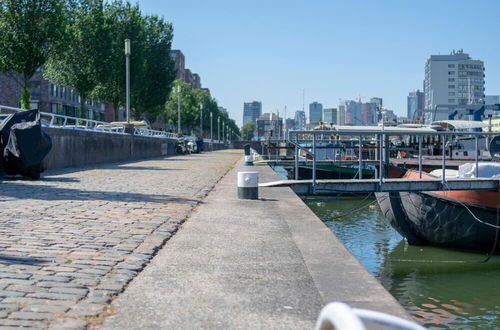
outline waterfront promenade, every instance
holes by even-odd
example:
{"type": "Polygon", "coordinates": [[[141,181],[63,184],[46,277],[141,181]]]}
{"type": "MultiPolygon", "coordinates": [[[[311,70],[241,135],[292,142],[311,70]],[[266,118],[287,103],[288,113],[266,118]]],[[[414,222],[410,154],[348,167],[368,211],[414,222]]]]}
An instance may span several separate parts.
{"type": "Polygon", "coordinates": [[[88,326],[98,325],[103,316],[109,313],[109,302],[142,270],[152,257],[176,231],[192,210],[241,156],[241,152],[229,151],[98,166],[100,167],[47,172],[40,181],[0,178],[0,327],[18,326],[42,328],[46,327],[83,329],[88,326]]]}
{"type": "Polygon", "coordinates": [[[312,329],[322,306],[331,301],[344,301],[354,306],[368,308],[405,316],[404,310],[357,261],[297,196],[288,187],[260,189],[260,201],[237,200],[236,173],[243,170],[259,170],[262,182],[278,180],[276,174],[267,166],[243,167],[241,150],[226,150],[202,154],[107,165],[91,168],[48,172],[41,181],[5,180],[0,184],[0,327],[21,326],[38,328],[93,329],[148,329],[229,328],[312,329]]]}

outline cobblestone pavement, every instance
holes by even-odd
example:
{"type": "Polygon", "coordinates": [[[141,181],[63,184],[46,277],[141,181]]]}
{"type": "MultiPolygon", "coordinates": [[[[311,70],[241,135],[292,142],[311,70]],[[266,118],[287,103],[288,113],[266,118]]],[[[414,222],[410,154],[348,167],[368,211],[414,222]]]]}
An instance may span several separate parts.
{"type": "Polygon", "coordinates": [[[28,181],[20,179],[8,179],[0,182],[0,328],[20,327],[82,329],[96,326],[110,310],[109,303],[141,271],[156,252],[175,232],[191,211],[240,157],[241,151],[220,151],[203,154],[109,165],[73,171],[52,171],[39,181],[28,181]]]}

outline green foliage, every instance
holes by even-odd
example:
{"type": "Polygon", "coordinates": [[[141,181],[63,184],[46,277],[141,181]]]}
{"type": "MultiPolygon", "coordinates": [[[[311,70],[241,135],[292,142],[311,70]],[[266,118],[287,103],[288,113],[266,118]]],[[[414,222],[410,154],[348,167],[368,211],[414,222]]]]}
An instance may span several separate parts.
{"type": "Polygon", "coordinates": [[[23,109],[28,109],[30,101],[30,88],[29,81],[37,69],[41,67],[47,60],[50,54],[55,51],[63,40],[66,16],[64,14],[64,4],[62,0],[0,0],[0,72],[9,73],[22,86],[21,105],[23,109]]]}
{"type": "Polygon", "coordinates": [[[0,72],[10,73],[23,86],[22,106],[28,109],[30,98],[29,81],[37,69],[44,67],[44,76],[52,82],[72,88],[80,94],[81,104],[81,116],[85,114],[84,107],[86,99],[92,98],[111,103],[117,109],[126,103],[126,86],[124,40],[131,39],[130,73],[131,89],[131,103],[136,119],[147,119],[154,122],[157,118],[164,119],[175,128],[177,123],[177,103],[180,99],[182,129],[187,133],[200,133],[200,118],[202,135],[208,138],[210,134],[210,114],[212,114],[214,138],[217,137],[217,119],[231,130],[233,139],[239,135],[239,130],[235,122],[219,110],[217,102],[205,91],[194,89],[188,84],[180,81],[175,82],[174,62],[170,55],[173,32],[172,25],[156,15],[143,15],[138,6],[119,0],[0,0],[0,72]],[[181,94],[172,91],[172,86],[181,85],[181,94]]]}
{"type": "Polygon", "coordinates": [[[67,11],[68,22],[67,29],[67,40],[63,51],[58,52],[49,58],[44,71],[44,76],[51,81],[58,84],[71,87],[80,94],[80,116],[84,117],[86,112],[84,107],[85,101],[96,87],[108,74],[108,69],[110,54],[110,32],[109,27],[106,23],[103,10],[103,0],[81,0],[79,1],[69,1],[67,11]]]}
{"type": "Polygon", "coordinates": [[[235,122],[227,116],[228,114],[220,111],[216,100],[210,97],[209,93],[205,91],[197,89],[193,89],[190,84],[177,80],[174,83],[174,88],[165,106],[162,116],[165,121],[170,124],[174,131],[177,131],[178,115],[178,106],[180,102],[181,118],[181,129],[184,134],[200,134],[200,118],[203,108],[202,127],[202,135],[206,138],[210,138],[210,112],[212,115],[212,135],[214,139],[218,138],[217,120],[219,117],[221,140],[223,131],[222,124],[226,125],[234,132],[230,139],[235,139],[240,132],[235,122]],[[180,86],[181,90],[180,95],[176,86],[180,86]]]}
{"type": "Polygon", "coordinates": [[[253,138],[255,129],[255,122],[253,121],[249,121],[242,126],[241,131],[241,138],[244,140],[250,140],[253,138]]]}
{"type": "Polygon", "coordinates": [[[172,25],[157,16],[146,16],[144,29],[143,56],[140,66],[140,83],[137,87],[137,91],[134,101],[135,115],[138,119],[144,116],[151,121],[156,120],[166,102],[172,87],[172,83],[175,78],[174,66],[174,62],[170,56],[171,42],[173,35],[172,25]]]}

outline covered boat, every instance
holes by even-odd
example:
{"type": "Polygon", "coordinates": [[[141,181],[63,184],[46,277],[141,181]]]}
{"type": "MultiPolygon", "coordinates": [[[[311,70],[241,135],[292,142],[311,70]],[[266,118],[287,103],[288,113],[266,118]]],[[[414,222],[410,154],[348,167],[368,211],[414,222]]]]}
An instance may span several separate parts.
{"type": "MultiPolygon", "coordinates": [[[[499,224],[500,193],[495,191],[466,190],[462,191],[403,192],[376,193],[377,200],[383,213],[392,226],[412,245],[434,245],[448,247],[489,251],[498,244],[499,224]]],[[[479,163],[479,177],[500,177],[500,163],[479,163]]],[[[466,164],[459,167],[458,177],[471,177],[475,171],[475,164],[466,164]]],[[[410,170],[402,176],[408,179],[418,179],[420,173],[410,170]]],[[[436,176],[422,173],[422,178],[436,178],[436,176]]]]}

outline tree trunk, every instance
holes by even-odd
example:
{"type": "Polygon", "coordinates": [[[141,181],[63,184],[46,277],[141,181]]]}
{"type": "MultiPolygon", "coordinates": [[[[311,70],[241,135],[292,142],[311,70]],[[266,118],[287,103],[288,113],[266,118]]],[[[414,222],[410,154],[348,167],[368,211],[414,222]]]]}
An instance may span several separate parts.
{"type": "Polygon", "coordinates": [[[114,117],[114,121],[117,122],[119,121],[119,102],[115,101],[116,102],[113,102],[114,117]]]}
{"type": "Polygon", "coordinates": [[[21,108],[27,110],[31,109],[30,108],[31,93],[30,82],[30,77],[24,75],[23,80],[23,84],[21,92],[21,108]]]}
{"type": "Polygon", "coordinates": [[[86,118],[87,116],[86,117],[85,100],[86,99],[81,93],[80,95],[80,103],[79,108],[80,118],[86,118]]]}

